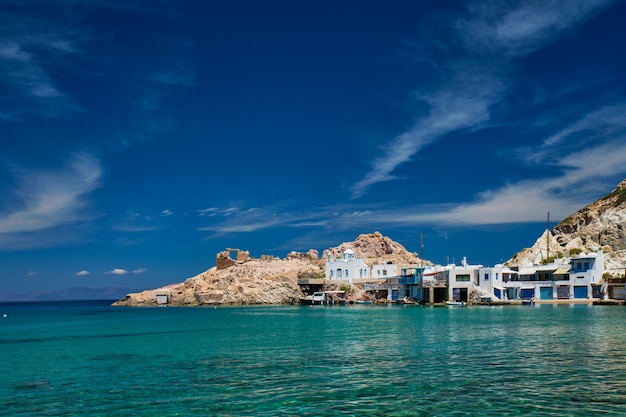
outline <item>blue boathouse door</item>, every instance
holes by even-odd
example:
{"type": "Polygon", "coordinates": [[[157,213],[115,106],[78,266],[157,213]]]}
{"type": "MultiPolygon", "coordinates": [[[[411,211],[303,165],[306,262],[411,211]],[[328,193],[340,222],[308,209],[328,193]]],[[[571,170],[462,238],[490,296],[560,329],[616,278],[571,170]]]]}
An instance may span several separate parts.
{"type": "Polygon", "coordinates": [[[540,290],[540,299],[543,300],[552,300],[553,298],[553,288],[551,287],[541,287],[540,290]]]}
{"type": "Polygon", "coordinates": [[[588,296],[588,290],[587,286],[574,286],[574,298],[577,299],[587,298],[588,296]]]}
{"type": "Polygon", "coordinates": [[[534,289],[522,289],[521,292],[521,299],[525,300],[529,300],[533,298],[534,296],[534,289]]]}

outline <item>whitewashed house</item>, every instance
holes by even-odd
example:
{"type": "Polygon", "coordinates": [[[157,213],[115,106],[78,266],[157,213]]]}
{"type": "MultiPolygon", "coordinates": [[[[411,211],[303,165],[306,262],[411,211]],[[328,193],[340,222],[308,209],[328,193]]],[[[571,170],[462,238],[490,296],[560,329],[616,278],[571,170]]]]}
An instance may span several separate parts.
{"type": "Polygon", "coordinates": [[[343,253],[341,258],[333,259],[331,255],[329,254],[326,260],[325,273],[326,271],[326,279],[333,280],[348,280],[352,285],[353,279],[361,279],[370,278],[370,268],[364,261],[362,258],[358,258],[352,250],[348,249],[343,253]]]}
{"type": "Polygon", "coordinates": [[[488,294],[494,300],[508,300],[508,295],[505,283],[513,280],[517,277],[518,271],[513,270],[500,264],[490,267],[481,267],[478,269],[477,284],[483,294],[488,294]]]}
{"type": "Polygon", "coordinates": [[[398,265],[391,262],[382,263],[378,264],[372,266],[371,277],[377,279],[381,280],[386,279],[391,277],[395,277],[399,275],[398,270],[398,265]]]}
{"type": "Polygon", "coordinates": [[[568,260],[564,258],[557,263],[520,267],[511,274],[502,276],[502,283],[497,279],[498,275],[492,274],[481,283],[481,287],[491,289],[497,298],[512,300],[528,299],[543,300],[572,299],[583,299],[602,298],[601,281],[604,270],[604,259],[602,250],[596,253],[580,254],[568,260]]]}
{"type": "Polygon", "coordinates": [[[466,302],[470,301],[470,295],[478,280],[479,271],[482,265],[469,265],[464,256],[461,266],[454,265],[449,265],[445,267],[445,273],[448,286],[448,292],[446,301],[461,301],[466,302]]]}
{"type": "Polygon", "coordinates": [[[598,252],[586,254],[580,254],[570,260],[570,268],[569,272],[571,293],[574,298],[599,298],[600,296],[597,292],[601,280],[604,273],[604,261],[603,250],[598,252]]]}
{"type": "Polygon", "coordinates": [[[387,299],[391,301],[406,297],[410,299],[411,295],[409,286],[417,283],[417,274],[423,272],[424,267],[420,267],[416,264],[398,264],[388,261],[371,266],[371,282],[378,281],[375,283],[365,283],[363,287],[367,290],[377,290],[383,294],[387,293],[387,299]]]}

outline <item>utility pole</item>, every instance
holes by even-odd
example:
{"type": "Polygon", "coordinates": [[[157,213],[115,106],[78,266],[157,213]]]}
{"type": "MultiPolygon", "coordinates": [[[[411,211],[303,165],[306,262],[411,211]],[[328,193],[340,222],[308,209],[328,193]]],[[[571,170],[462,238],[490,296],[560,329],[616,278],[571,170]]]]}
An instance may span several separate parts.
{"type": "Polygon", "coordinates": [[[547,232],[547,237],[546,242],[547,240],[546,255],[546,262],[548,261],[549,257],[549,248],[550,230],[549,231],[550,223],[550,214],[548,210],[547,215],[547,224],[546,228],[547,232]]]}
{"type": "Polygon", "coordinates": [[[420,251],[421,265],[423,268],[424,264],[424,257],[423,252],[424,248],[423,239],[423,234],[424,233],[420,232],[420,251]]]}

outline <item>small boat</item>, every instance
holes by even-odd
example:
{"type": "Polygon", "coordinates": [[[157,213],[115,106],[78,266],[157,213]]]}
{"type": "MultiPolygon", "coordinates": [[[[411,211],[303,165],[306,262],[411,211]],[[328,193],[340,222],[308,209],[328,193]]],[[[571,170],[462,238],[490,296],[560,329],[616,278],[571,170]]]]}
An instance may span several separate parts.
{"type": "Polygon", "coordinates": [[[525,305],[534,305],[535,303],[534,297],[533,299],[522,299],[522,304],[525,305]]]}
{"type": "Polygon", "coordinates": [[[315,292],[311,295],[307,295],[306,297],[300,298],[300,304],[305,305],[322,305],[326,303],[326,296],[325,292],[315,292]]]}
{"type": "Polygon", "coordinates": [[[447,301],[445,302],[446,306],[466,306],[466,303],[462,301],[447,301]]]}
{"type": "Polygon", "coordinates": [[[355,303],[358,304],[372,304],[372,301],[368,300],[356,300],[355,303]]]}
{"type": "Polygon", "coordinates": [[[420,302],[415,299],[411,299],[407,297],[404,297],[406,298],[396,300],[396,304],[409,305],[420,305],[420,302]]]}
{"type": "Polygon", "coordinates": [[[334,305],[332,304],[344,305],[346,304],[346,300],[338,295],[344,294],[344,291],[320,291],[299,299],[301,305],[334,305]]]}

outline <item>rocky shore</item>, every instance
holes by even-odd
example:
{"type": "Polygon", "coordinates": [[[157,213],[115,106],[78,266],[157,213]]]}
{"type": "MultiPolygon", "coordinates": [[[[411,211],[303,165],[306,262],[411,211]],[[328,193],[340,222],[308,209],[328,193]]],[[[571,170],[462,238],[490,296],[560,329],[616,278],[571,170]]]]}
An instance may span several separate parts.
{"type": "Polygon", "coordinates": [[[298,284],[298,277],[318,276],[323,273],[319,263],[311,259],[272,259],[256,260],[252,259],[241,263],[236,263],[224,269],[212,268],[181,283],[169,285],[161,288],[130,294],[112,305],[119,306],[152,306],[157,305],[157,295],[162,295],[168,297],[168,304],[184,306],[220,305],[269,304],[284,304],[297,303],[299,298],[303,296],[298,284]]]}
{"type": "MultiPolygon", "coordinates": [[[[128,295],[112,305],[117,306],[158,306],[158,297],[167,300],[166,304],[180,306],[289,304],[298,303],[300,298],[305,296],[298,284],[298,280],[322,280],[324,276],[325,257],[329,254],[333,256],[339,256],[347,249],[351,249],[370,265],[382,262],[417,263],[421,261],[415,253],[408,252],[403,246],[378,232],[368,234],[360,234],[354,242],[345,242],[336,247],[325,250],[321,260],[317,251],[312,249],[305,253],[299,252],[291,252],[283,259],[270,256],[262,256],[257,259],[251,258],[248,252],[235,249],[228,249],[216,255],[216,266],[183,282],[128,295]]],[[[346,296],[346,300],[359,300],[365,297],[364,292],[355,287],[346,296]]],[[[337,290],[340,288],[330,287],[327,290],[337,290]]]]}

